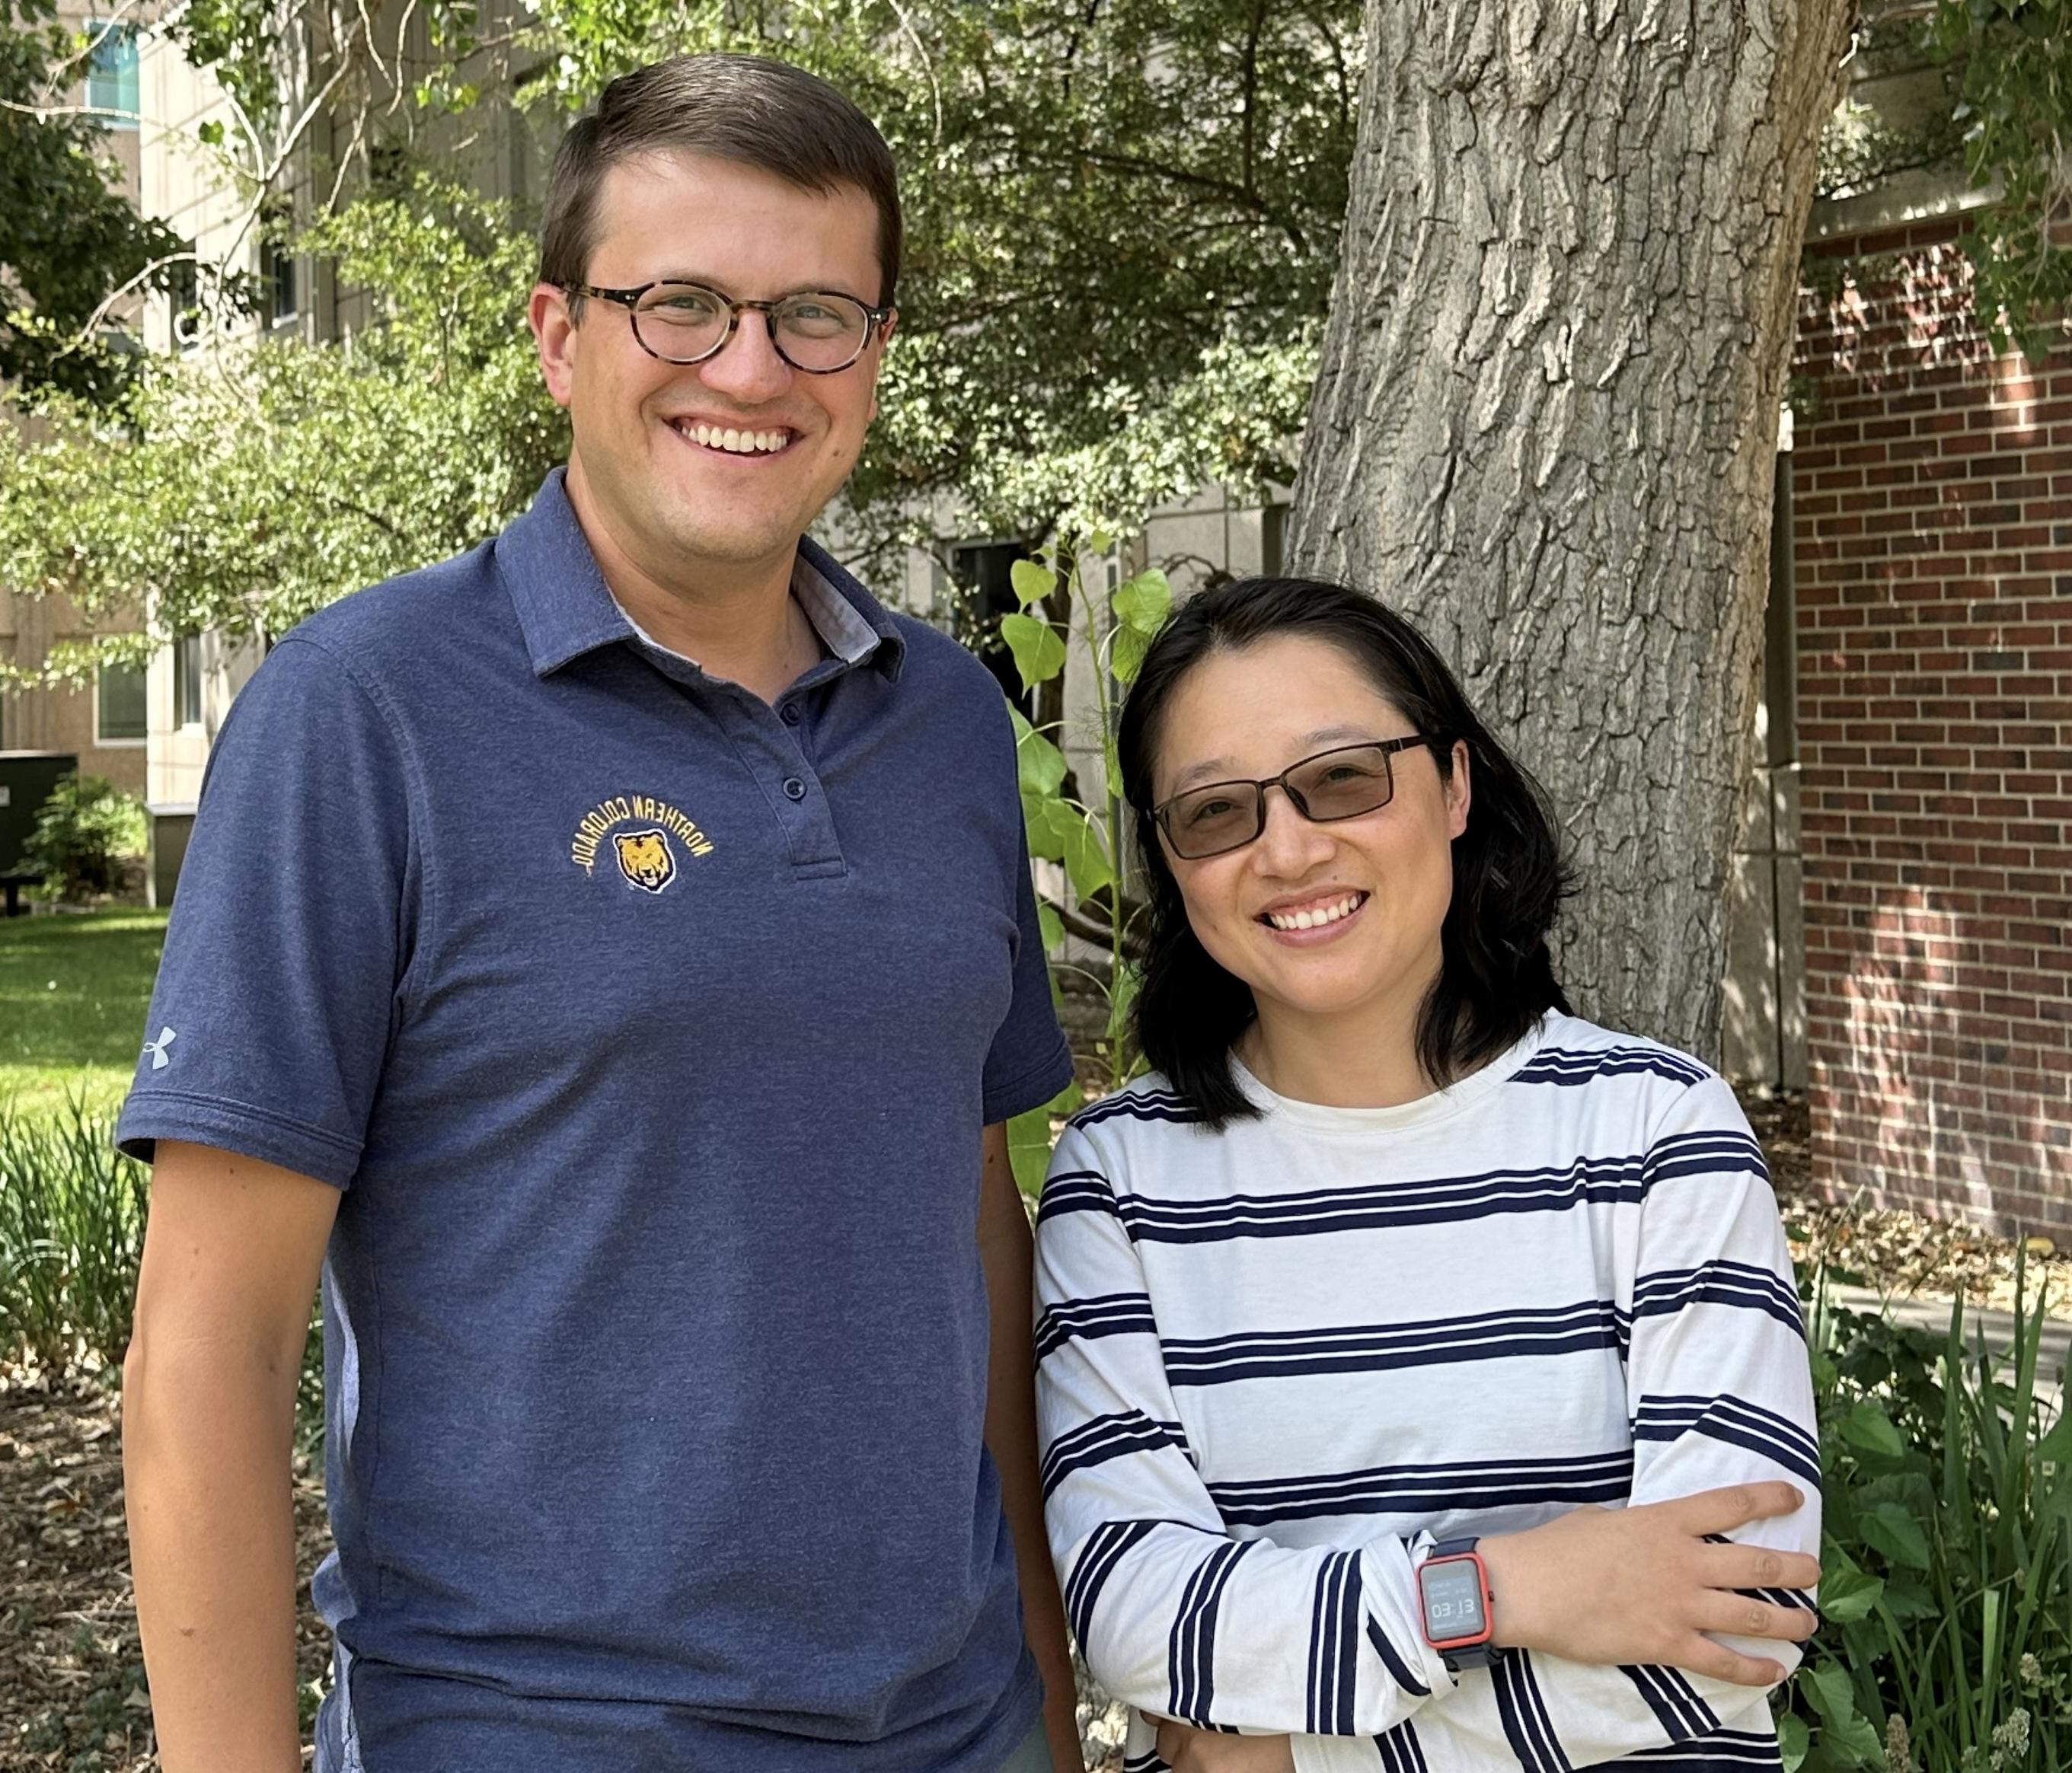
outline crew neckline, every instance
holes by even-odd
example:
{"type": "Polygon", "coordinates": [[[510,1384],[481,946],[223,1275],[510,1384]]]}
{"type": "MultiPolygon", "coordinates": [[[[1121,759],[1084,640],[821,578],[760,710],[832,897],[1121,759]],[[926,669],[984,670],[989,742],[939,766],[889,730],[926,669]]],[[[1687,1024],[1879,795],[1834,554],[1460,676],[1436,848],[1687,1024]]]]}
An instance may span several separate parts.
{"type": "Polygon", "coordinates": [[[1362,1135],[1424,1127],[1451,1118],[1481,1102],[1528,1062],[1546,1040],[1552,1017],[1551,1012],[1542,1016],[1520,1040],[1491,1057],[1486,1064],[1449,1086],[1408,1102],[1388,1106],[1362,1107],[1322,1104],[1284,1095],[1271,1089],[1232,1052],[1229,1057],[1233,1075],[1245,1097],[1268,1115],[1321,1132],[1362,1135]]]}

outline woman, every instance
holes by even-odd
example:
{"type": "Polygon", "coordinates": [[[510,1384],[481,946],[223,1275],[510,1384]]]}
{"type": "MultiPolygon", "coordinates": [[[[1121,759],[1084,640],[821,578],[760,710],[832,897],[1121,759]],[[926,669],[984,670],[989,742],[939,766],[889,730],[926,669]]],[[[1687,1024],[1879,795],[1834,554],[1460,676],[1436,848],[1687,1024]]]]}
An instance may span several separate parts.
{"type": "Polygon", "coordinates": [[[1326,584],[1246,581],[1198,594],[1153,641],[1122,718],[1119,749],[1150,891],[1150,946],[1134,1019],[1152,1074],[1080,1114],[1059,1143],[1038,1223],[1039,1400],[1049,1530],[1074,1627],[1096,1679],[1137,1708],[1125,1767],[1207,1773],[1439,1773],[1470,1769],[1560,1773],[1603,1763],[1699,1773],[1778,1766],[1764,1689],[1784,1678],[1815,1623],[1819,1471],[1807,1355],[1784,1239],[1759,1149],[1725,1082],[1692,1059],[1569,1015],[1546,945],[1563,886],[1557,844],[1535,786],[1483,728],[1432,647],[1372,599],[1326,584]]]}

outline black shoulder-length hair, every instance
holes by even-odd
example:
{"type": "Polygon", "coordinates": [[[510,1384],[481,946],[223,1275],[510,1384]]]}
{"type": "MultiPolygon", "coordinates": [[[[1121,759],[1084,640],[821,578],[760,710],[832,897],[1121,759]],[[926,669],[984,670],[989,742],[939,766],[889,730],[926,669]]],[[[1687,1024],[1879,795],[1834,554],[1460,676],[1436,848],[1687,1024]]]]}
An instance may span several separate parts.
{"type": "Polygon", "coordinates": [[[1119,757],[1148,893],[1148,944],[1132,1013],[1134,1035],[1143,1055],[1212,1128],[1256,1114],[1231,1071],[1231,1046],[1256,1016],[1251,988],[1213,961],[1194,934],[1152,815],[1154,769],[1164,716],[1177,687],[1206,655],[1285,634],[1317,639],[1340,649],[1431,745],[1442,777],[1451,777],[1453,741],[1466,745],[1472,797],[1465,832],[1453,843],[1453,893],[1441,927],[1442,970],[1420,1010],[1416,1041],[1423,1070],[1442,1087],[1516,1042],[1548,1009],[1568,1010],[1547,943],[1569,880],[1544,790],[1483,726],[1441,655],[1412,625],[1371,597],[1330,582],[1283,577],[1243,579],[1201,591],[1181,605],[1151,642],[1120,718],[1119,757]]]}

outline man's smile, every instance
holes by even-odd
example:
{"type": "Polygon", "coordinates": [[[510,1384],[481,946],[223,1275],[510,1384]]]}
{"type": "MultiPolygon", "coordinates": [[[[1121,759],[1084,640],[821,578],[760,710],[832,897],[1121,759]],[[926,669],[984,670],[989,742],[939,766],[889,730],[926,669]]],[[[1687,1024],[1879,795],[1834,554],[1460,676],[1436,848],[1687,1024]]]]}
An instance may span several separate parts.
{"type": "Polygon", "coordinates": [[[785,453],[796,439],[798,433],[783,426],[754,428],[723,425],[684,418],[664,421],[670,429],[689,444],[710,451],[738,456],[768,456],[785,453]]]}

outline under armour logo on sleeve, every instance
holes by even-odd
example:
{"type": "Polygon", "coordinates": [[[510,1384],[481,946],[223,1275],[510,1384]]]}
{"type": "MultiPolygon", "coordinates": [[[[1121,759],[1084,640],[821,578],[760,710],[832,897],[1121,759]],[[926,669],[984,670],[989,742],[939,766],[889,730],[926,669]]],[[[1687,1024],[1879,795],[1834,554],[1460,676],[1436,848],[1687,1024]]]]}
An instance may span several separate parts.
{"type": "Polygon", "coordinates": [[[158,1039],[145,1042],[143,1050],[151,1055],[153,1071],[166,1069],[170,1063],[170,1057],[166,1049],[177,1036],[176,1031],[170,1027],[162,1027],[158,1039]]]}

